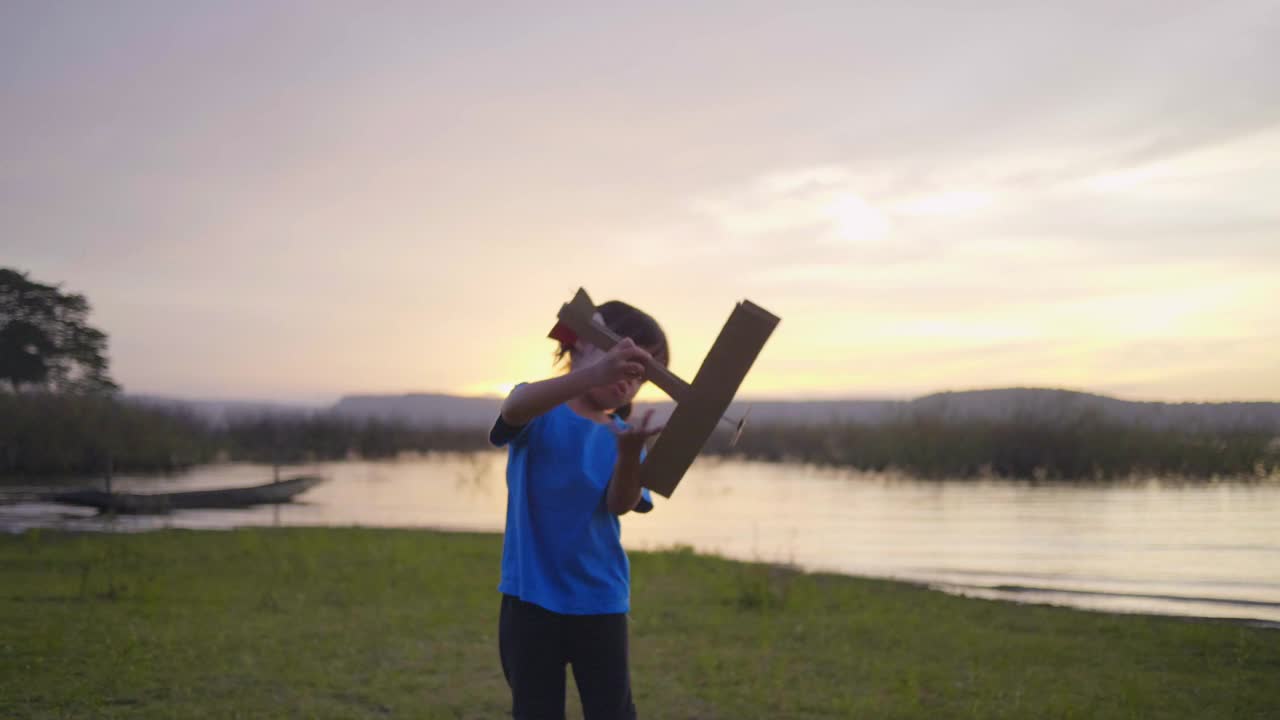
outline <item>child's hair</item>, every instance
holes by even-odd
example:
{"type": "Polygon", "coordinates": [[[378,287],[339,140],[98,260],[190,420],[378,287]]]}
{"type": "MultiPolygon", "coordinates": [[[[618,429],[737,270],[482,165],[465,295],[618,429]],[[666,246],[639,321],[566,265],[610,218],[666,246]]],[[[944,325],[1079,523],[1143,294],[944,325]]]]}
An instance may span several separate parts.
{"type": "MultiPolygon", "coordinates": [[[[649,315],[622,301],[612,300],[597,306],[596,311],[602,316],[605,325],[617,335],[631,338],[637,346],[648,349],[654,358],[665,367],[669,365],[669,349],[665,333],[655,320],[649,315]]],[[[561,342],[555,353],[555,359],[557,364],[569,356],[572,347],[561,342]]],[[[630,403],[615,410],[615,414],[623,420],[627,419],[631,411],[630,403]]]]}

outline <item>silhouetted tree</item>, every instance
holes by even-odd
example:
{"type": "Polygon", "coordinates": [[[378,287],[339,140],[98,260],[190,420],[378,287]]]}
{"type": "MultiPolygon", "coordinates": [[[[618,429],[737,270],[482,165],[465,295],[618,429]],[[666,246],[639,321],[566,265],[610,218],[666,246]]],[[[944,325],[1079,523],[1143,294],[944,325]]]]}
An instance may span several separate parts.
{"type": "Polygon", "coordinates": [[[83,393],[111,393],[119,389],[107,374],[106,335],[88,324],[89,304],[84,295],[62,292],[59,286],[47,285],[31,280],[25,272],[0,267],[0,381],[6,382],[15,393],[25,385],[39,386],[54,392],[83,393]]]}

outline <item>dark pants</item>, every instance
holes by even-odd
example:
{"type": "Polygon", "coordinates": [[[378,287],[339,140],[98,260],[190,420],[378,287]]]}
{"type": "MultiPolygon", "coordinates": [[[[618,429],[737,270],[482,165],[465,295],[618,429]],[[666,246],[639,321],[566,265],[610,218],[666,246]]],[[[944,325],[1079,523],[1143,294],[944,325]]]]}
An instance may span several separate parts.
{"type": "Polygon", "coordinates": [[[586,720],[631,720],[637,716],[630,688],[628,662],[627,619],[626,614],[586,615],[568,615],[556,613],[504,593],[499,617],[499,648],[503,670],[513,698],[512,716],[518,720],[562,720],[565,716],[565,664],[571,664],[586,720]]]}

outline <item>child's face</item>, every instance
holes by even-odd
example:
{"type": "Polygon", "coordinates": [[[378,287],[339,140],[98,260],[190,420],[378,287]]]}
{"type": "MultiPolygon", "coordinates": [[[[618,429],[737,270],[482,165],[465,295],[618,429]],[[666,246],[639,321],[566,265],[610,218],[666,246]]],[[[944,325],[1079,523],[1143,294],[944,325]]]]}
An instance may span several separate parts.
{"type": "MultiPolygon", "coordinates": [[[[631,402],[644,382],[644,378],[628,378],[610,385],[598,386],[588,391],[594,403],[599,407],[609,409],[616,409],[631,402]]],[[[587,346],[575,354],[574,364],[580,367],[586,367],[599,361],[604,357],[605,352],[591,345],[587,346]]]]}

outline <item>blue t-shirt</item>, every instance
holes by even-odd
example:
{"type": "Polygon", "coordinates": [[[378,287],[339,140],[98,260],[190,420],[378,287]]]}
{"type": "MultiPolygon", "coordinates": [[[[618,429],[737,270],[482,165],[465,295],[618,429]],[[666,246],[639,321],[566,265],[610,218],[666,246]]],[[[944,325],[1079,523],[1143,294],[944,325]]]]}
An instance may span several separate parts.
{"type": "MultiPolygon", "coordinates": [[[[500,591],[557,613],[578,615],[624,613],[629,612],[629,562],[620,542],[620,519],[608,510],[606,498],[617,455],[616,439],[610,427],[580,416],[563,403],[521,427],[513,427],[499,418],[489,438],[494,445],[509,445],[507,472],[508,499],[500,591]]],[[[642,489],[642,497],[634,511],[647,513],[653,506],[647,489],[642,489]]],[[[626,423],[614,417],[615,430],[626,429],[626,423]]]]}

